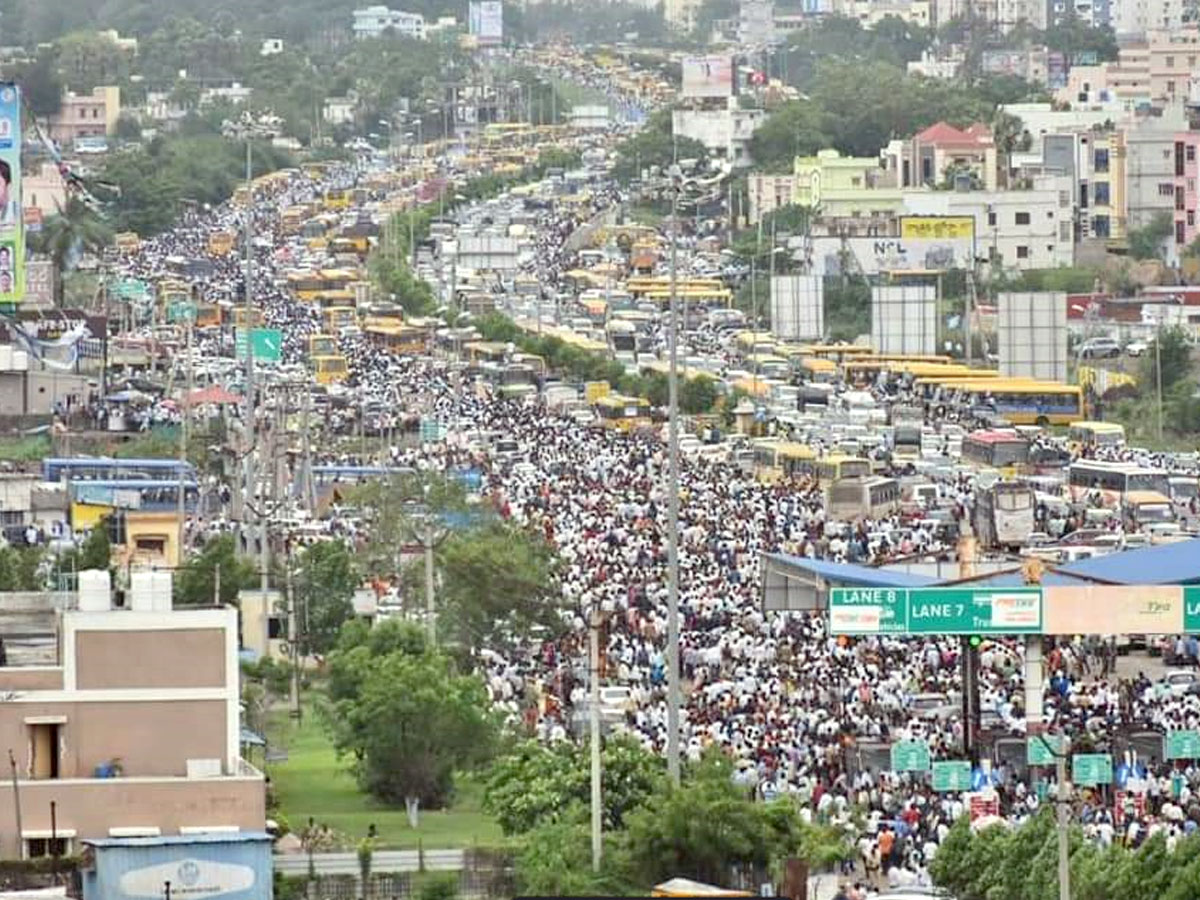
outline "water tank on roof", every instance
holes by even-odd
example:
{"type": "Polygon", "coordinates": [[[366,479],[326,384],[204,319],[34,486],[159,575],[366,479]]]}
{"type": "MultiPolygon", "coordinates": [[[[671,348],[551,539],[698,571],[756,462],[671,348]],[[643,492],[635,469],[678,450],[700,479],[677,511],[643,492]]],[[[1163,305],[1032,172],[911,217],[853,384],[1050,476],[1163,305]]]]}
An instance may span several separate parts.
{"type": "Polygon", "coordinates": [[[78,572],[78,609],[82,612],[96,612],[107,611],[111,609],[111,577],[109,571],[105,570],[93,569],[78,572]]]}
{"type": "Polygon", "coordinates": [[[130,608],[136,612],[169,612],[172,607],[172,576],[170,572],[145,570],[133,572],[130,579],[130,608]]]}

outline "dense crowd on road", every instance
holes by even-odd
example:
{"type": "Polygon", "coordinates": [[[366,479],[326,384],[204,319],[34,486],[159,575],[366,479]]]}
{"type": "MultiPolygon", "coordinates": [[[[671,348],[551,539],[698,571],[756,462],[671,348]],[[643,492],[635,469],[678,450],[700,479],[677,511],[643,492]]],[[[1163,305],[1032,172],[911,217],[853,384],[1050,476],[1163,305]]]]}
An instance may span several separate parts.
{"type": "MultiPolygon", "coordinates": [[[[955,696],[961,689],[959,639],[835,638],[819,615],[763,612],[759,560],[770,552],[863,563],[916,553],[947,558],[952,548],[936,532],[907,528],[898,517],[844,524],[829,521],[817,487],[802,483],[766,485],[729,463],[703,457],[683,458],[680,537],[681,671],[686,696],[681,747],[691,760],[715,745],[736,759],[739,780],[764,798],[790,792],[803,800],[807,816],[854,831],[864,879],[876,885],[927,882],[929,861],[950,825],[967,812],[957,794],[935,794],[923,779],[873,770],[856,763],[856,745],[907,739],[926,740],[935,758],[956,757],[963,739],[961,714],[921,717],[912,705],[919,694],[955,696]],[[868,814],[865,830],[851,822],[855,808],[868,814]]],[[[394,356],[350,335],[341,339],[350,370],[349,389],[363,402],[383,405],[399,415],[419,410],[457,429],[501,434],[519,442],[517,458],[502,461],[450,441],[390,450],[390,463],[437,471],[468,463],[484,471],[482,495],[500,514],[549,538],[562,562],[557,590],[568,628],[563,641],[491,648],[486,674],[492,697],[514,723],[548,741],[568,739],[586,694],[582,662],[588,612],[597,607],[606,618],[605,668],[611,683],[629,686],[631,703],[621,728],[658,753],[667,743],[666,449],[657,435],[584,427],[531,401],[508,401],[462,379],[446,360],[394,356]]],[[[1053,651],[1047,687],[1047,715],[1055,725],[1102,745],[1111,730],[1131,726],[1198,727],[1200,696],[1172,693],[1147,679],[1118,679],[1105,643],[1075,641],[1053,651]]],[[[355,169],[335,167],[323,183],[301,173],[253,200],[253,304],[284,337],[284,361],[301,360],[306,337],[320,328],[316,314],[278,286],[298,253],[296,240],[279,232],[277,209],[316,198],[323,187],[353,184],[355,169]]],[[[213,257],[206,252],[209,233],[241,229],[243,211],[225,205],[193,217],[121,260],[121,276],[149,280],[165,276],[167,257],[207,258],[213,265],[204,290],[211,297],[243,302],[245,264],[237,254],[213,257]]],[[[1082,822],[1097,839],[1139,841],[1160,829],[1174,839],[1200,823],[1200,771],[1155,769],[1147,779],[1148,807],[1118,832],[1110,805],[1088,801],[1082,822]]],[[[584,207],[541,212],[531,272],[551,291],[575,261],[564,242],[580,223],[622,199],[616,188],[606,185],[584,207]]],[[[1024,730],[1020,647],[997,641],[981,648],[982,704],[1001,731],[1020,736],[1024,730]]],[[[991,774],[1004,818],[1020,822],[1044,801],[1021,770],[1001,763],[991,774]]],[[[941,486],[963,514],[970,503],[970,482],[952,479],[941,486]]],[[[233,527],[219,519],[193,525],[196,540],[233,527]]],[[[197,347],[206,356],[230,351],[219,336],[204,336],[197,347]]],[[[334,518],[327,531],[354,538],[354,529],[334,518]]],[[[369,462],[362,457],[317,454],[339,462],[369,462]]]]}

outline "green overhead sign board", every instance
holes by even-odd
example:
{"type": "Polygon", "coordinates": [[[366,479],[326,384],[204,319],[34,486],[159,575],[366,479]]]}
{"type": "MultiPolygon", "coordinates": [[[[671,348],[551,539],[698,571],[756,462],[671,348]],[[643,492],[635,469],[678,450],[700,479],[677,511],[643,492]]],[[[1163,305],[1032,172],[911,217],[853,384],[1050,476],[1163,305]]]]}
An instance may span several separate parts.
{"type": "Polygon", "coordinates": [[[940,761],[932,763],[932,783],[934,791],[945,792],[955,792],[970,791],[972,787],[971,764],[967,761],[940,761]]]}
{"type": "Polygon", "coordinates": [[[1075,754],[1072,758],[1072,779],[1077,785],[1094,786],[1104,784],[1111,784],[1113,780],[1113,768],[1111,755],[1106,753],[1098,754],[1075,754]]]}
{"type": "Polygon", "coordinates": [[[1040,633],[1042,628],[1042,594],[1040,588],[994,588],[993,589],[947,588],[896,589],[892,588],[832,588],[829,594],[830,631],[835,634],[1003,634],[1040,633]]]}
{"type": "Polygon", "coordinates": [[[1041,735],[1027,738],[1027,764],[1031,766],[1055,766],[1057,762],[1057,756],[1065,752],[1066,742],[1062,735],[1041,735]]]}
{"type": "MultiPolygon", "coordinates": [[[[279,329],[261,328],[251,328],[248,333],[255,360],[266,362],[279,362],[282,357],[282,333],[279,329]]],[[[238,358],[245,358],[247,354],[247,331],[243,329],[238,329],[235,334],[235,351],[238,358]]]]}
{"type": "Polygon", "coordinates": [[[902,741],[892,745],[890,749],[892,771],[898,772],[911,771],[918,772],[925,772],[930,770],[931,764],[931,756],[929,746],[924,741],[902,741]]]}
{"type": "Polygon", "coordinates": [[[1192,730],[1167,731],[1165,745],[1165,754],[1167,759],[1200,759],[1200,731],[1192,730]]]}

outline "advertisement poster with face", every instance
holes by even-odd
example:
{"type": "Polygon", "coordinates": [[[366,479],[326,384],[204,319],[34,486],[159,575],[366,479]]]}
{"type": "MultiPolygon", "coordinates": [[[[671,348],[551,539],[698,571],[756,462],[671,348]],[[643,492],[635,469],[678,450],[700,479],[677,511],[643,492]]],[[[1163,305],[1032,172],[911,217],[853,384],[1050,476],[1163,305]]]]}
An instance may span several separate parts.
{"type": "Polygon", "coordinates": [[[17,304],[21,299],[24,291],[24,265],[23,222],[21,201],[20,138],[21,122],[20,95],[14,84],[0,82],[0,306],[17,304]]]}

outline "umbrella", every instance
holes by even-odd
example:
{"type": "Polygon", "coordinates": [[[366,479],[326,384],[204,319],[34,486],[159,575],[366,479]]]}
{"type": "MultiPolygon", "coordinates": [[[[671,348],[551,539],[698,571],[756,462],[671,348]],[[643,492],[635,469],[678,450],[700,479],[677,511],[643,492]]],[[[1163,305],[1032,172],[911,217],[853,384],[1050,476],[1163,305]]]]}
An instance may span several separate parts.
{"type": "Polygon", "coordinates": [[[241,397],[218,385],[214,385],[193,392],[185,398],[184,404],[188,406],[210,404],[237,404],[241,402],[241,397]]]}

